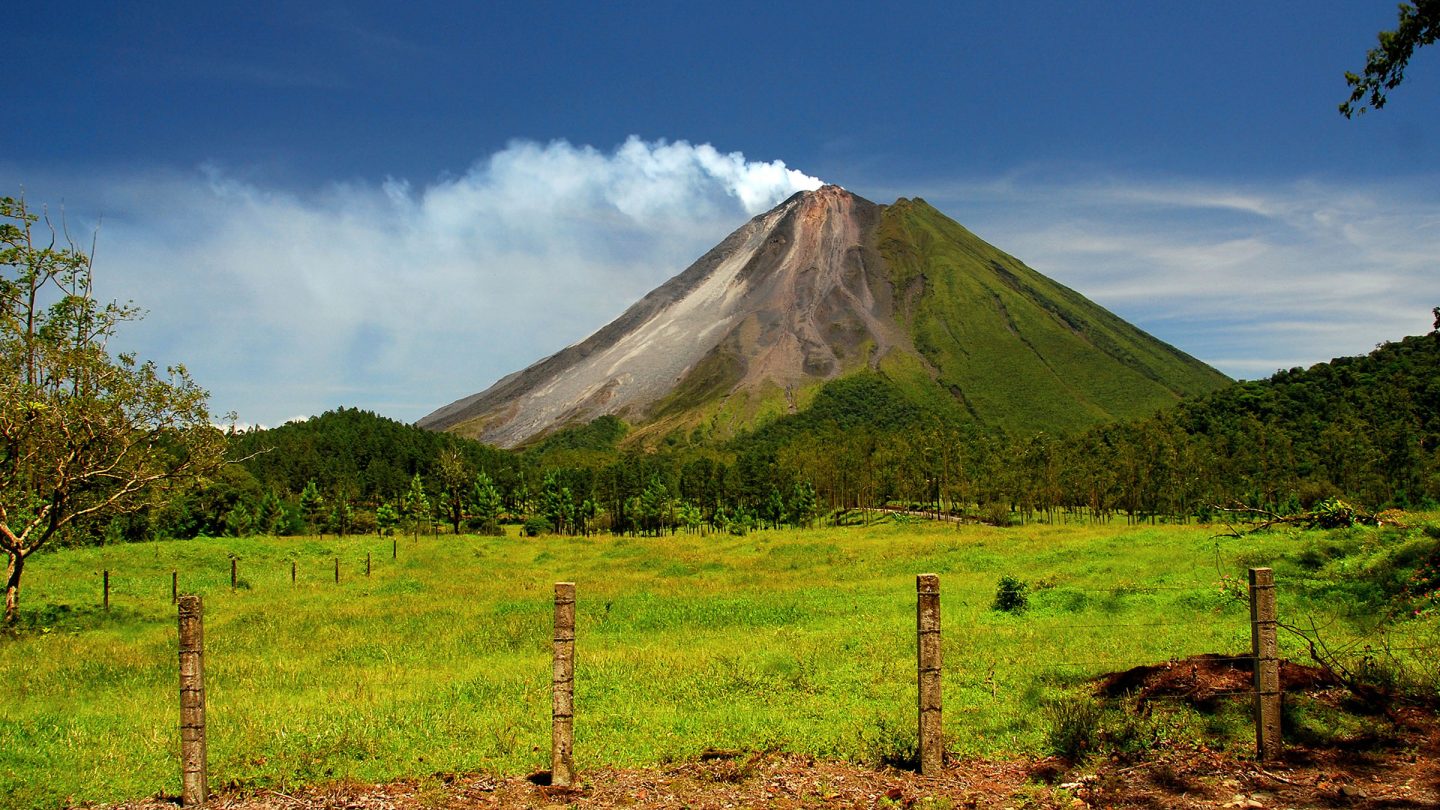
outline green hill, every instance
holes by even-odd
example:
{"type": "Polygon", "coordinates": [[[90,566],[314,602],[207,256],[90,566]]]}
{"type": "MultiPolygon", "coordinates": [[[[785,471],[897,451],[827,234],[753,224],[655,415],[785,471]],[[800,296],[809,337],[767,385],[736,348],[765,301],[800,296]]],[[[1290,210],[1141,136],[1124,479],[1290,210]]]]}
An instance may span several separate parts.
{"type": "Polygon", "coordinates": [[[885,209],[877,235],[879,252],[888,262],[897,296],[897,317],[906,324],[930,377],[981,423],[1019,434],[1042,430],[1067,432],[1099,423],[1149,414],[1188,395],[1214,390],[1229,382],[1222,374],[1136,328],[1068,288],[1045,277],[988,244],[920,199],[900,200],[885,209]]]}

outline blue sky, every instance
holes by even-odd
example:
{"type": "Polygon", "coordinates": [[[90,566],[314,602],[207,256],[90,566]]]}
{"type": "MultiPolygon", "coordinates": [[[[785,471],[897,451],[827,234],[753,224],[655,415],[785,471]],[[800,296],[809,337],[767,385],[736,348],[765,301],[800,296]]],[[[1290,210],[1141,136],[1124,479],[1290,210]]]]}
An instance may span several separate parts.
{"type": "Polygon", "coordinates": [[[99,226],[97,266],[100,290],[150,310],[121,340],[149,358],[187,364],[221,410],[264,425],[349,404],[412,420],[592,332],[754,214],[814,180],[838,183],[878,202],[920,195],[1004,250],[1231,375],[1249,377],[1368,350],[1377,342],[1427,330],[1440,296],[1439,52],[1420,51],[1387,108],[1349,122],[1337,114],[1346,70],[1358,70],[1376,32],[1395,23],[1393,0],[1180,3],[1125,3],[295,3],[32,3],[9,11],[0,41],[13,67],[0,143],[0,191],[60,207],[75,231],[99,226]]]}

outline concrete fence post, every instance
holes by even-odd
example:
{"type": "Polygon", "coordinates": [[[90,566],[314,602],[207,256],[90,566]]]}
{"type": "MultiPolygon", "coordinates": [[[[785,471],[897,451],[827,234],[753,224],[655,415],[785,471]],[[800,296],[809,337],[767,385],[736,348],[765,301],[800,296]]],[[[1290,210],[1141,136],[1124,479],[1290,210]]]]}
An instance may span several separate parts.
{"type": "Polygon", "coordinates": [[[941,622],[940,617],[940,587],[938,575],[933,573],[917,575],[917,655],[919,762],[921,773],[926,776],[939,776],[943,770],[942,692],[941,622]]]}
{"type": "Polygon", "coordinates": [[[334,560],[334,580],[336,584],[340,584],[340,561],[337,556],[334,560]]]}
{"type": "Polygon", "coordinates": [[[172,605],[178,603],[178,570],[172,570],[172,605]]]}
{"type": "Polygon", "coordinates": [[[203,608],[201,596],[186,595],[178,598],[178,619],[181,727],[182,804],[187,807],[203,805],[208,799],[207,757],[205,727],[203,608]]]}
{"type": "Polygon", "coordinates": [[[108,612],[110,608],[110,578],[108,568],[103,571],[103,583],[102,587],[103,593],[102,599],[103,609],[108,612]]]}
{"type": "Polygon", "coordinates": [[[573,708],[574,658],[576,601],[575,596],[575,583],[562,581],[554,586],[554,651],[552,685],[552,757],[551,786],[569,787],[574,779],[573,756],[573,708]]]}
{"type": "Polygon", "coordinates": [[[371,576],[371,553],[367,551],[366,564],[366,569],[365,569],[367,577],[371,576]]]}
{"type": "Polygon", "coordinates": [[[1252,653],[1254,657],[1254,719],[1256,731],[1256,757],[1263,762],[1276,760],[1281,754],[1281,693],[1279,673],[1275,587],[1272,568],[1253,568],[1248,571],[1252,633],[1252,653]]]}

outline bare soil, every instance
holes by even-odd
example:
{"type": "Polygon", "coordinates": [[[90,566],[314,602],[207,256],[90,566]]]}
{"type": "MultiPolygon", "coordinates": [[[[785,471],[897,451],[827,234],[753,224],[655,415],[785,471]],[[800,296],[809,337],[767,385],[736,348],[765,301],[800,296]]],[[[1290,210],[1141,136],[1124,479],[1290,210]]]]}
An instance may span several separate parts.
{"type": "MultiPolygon", "coordinates": [[[[906,770],[828,761],[784,753],[711,751],[694,761],[647,769],[599,769],[583,772],[573,790],[548,786],[548,773],[503,778],[474,774],[442,774],[378,785],[346,782],[315,786],[296,791],[220,792],[207,806],[240,810],[389,810],[457,808],[812,808],[1398,808],[1440,808],[1440,724],[1431,710],[1392,706],[1375,716],[1373,732],[1349,738],[1337,737],[1322,745],[1288,745],[1282,761],[1262,765],[1243,755],[1204,748],[1153,751],[1138,760],[1102,759],[1075,764],[1057,758],[950,761],[941,777],[927,778],[906,770]]],[[[1202,709],[1249,686],[1247,662],[1221,656],[1200,657],[1116,673],[1096,681],[1097,696],[1126,695],[1134,700],[1183,699],[1202,709]]],[[[1284,691],[1342,705],[1353,698],[1322,670],[1288,663],[1281,672],[1284,691]]],[[[118,806],[115,810],[172,810],[175,797],[159,796],[118,806]]]]}

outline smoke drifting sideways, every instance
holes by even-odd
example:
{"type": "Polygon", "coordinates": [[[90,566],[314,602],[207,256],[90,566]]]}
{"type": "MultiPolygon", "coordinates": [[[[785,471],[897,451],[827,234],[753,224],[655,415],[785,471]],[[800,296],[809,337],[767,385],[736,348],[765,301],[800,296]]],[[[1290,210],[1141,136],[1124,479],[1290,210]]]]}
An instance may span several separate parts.
{"type": "Polygon", "coordinates": [[[565,142],[514,141],[461,174],[417,186],[404,179],[338,183],[308,194],[263,187],[216,168],[106,177],[87,195],[85,207],[105,212],[97,265],[97,293],[144,306],[149,315],[122,333],[120,347],[161,363],[182,362],[211,393],[215,410],[236,412],[244,423],[268,425],[345,404],[410,421],[588,335],[656,285],[679,272],[750,217],[823,182],[776,161],[760,162],[704,144],[630,138],[611,152],[565,142]]]}

